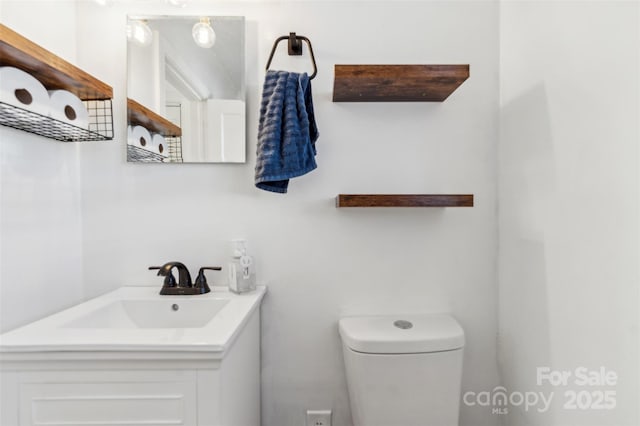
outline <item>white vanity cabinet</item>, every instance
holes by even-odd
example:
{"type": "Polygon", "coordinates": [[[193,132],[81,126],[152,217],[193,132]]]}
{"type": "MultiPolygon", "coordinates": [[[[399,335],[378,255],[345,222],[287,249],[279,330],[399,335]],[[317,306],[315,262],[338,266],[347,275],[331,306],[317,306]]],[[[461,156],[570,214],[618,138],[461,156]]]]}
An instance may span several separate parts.
{"type": "MultiPolygon", "coordinates": [[[[1,408],[0,423],[5,426],[132,426],[136,425],[231,426],[260,426],[260,311],[258,306],[250,312],[222,351],[201,350],[197,347],[161,350],[113,350],[51,351],[41,350],[0,353],[1,408]]],[[[174,333],[189,333],[178,329],[174,333]]]]}
{"type": "Polygon", "coordinates": [[[130,371],[122,370],[100,371],[74,371],[45,371],[16,373],[9,381],[17,389],[16,402],[13,406],[18,408],[17,413],[7,416],[3,423],[9,425],[120,425],[124,424],[139,425],[197,425],[197,372],[192,370],[188,371],[130,371]]]}

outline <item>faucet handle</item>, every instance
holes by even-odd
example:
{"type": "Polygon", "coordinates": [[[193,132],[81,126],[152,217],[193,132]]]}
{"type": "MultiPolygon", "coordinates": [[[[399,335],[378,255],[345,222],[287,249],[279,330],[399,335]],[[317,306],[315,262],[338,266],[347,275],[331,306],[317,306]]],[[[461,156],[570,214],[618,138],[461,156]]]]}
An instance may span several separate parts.
{"type": "Polygon", "coordinates": [[[210,289],[207,282],[206,277],[203,270],[214,270],[219,271],[223,269],[220,267],[205,267],[200,268],[198,275],[194,283],[194,288],[199,289],[199,293],[202,294],[210,292],[210,289]]]}
{"type": "MultiPolygon", "coordinates": [[[[169,273],[165,276],[163,286],[163,288],[173,287],[177,287],[177,284],[175,278],[170,270],[169,273]]],[[[162,267],[158,266],[151,266],[147,268],[150,270],[158,270],[162,269],[162,267]]]]}

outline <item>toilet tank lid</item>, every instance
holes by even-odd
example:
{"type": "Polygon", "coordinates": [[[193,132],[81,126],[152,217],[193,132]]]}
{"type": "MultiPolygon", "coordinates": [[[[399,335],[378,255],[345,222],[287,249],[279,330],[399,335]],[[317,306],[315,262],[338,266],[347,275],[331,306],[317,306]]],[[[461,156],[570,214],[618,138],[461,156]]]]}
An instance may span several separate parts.
{"type": "Polygon", "coordinates": [[[339,322],[339,331],[344,345],[357,352],[376,354],[426,353],[461,349],[464,345],[464,331],[457,321],[449,314],[432,314],[380,316],[366,316],[342,318],[339,322]]]}

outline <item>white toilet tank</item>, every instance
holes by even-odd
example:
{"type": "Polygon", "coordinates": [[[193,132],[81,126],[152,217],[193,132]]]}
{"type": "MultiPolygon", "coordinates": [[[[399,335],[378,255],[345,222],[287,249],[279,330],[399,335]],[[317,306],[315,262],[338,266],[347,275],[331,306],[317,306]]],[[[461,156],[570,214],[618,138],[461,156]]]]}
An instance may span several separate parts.
{"type": "Polygon", "coordinates": [[[426,314],[422,315],[351,317],[339,320],[339,329],[342,339],[350,402],[354,426],[457,426],[458,422],[464,339],[464,332],[455,319],[446,314],[426,314]]]}

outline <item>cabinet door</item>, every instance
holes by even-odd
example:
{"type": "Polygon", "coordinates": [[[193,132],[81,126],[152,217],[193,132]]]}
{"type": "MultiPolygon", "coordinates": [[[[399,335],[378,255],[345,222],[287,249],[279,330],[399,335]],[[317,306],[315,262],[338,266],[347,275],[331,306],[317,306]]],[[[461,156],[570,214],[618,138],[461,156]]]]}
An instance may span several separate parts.
{"type": "Polygon", "coordinates": [[[19,413],[21,426],[63,426],[154,425],[182,425],[189,426],[196,425],[196,394],[194,382],[137,382],[124,380],[120,381],[77,383],[22,383],[20,387],[20,400],[19,413]]]}

